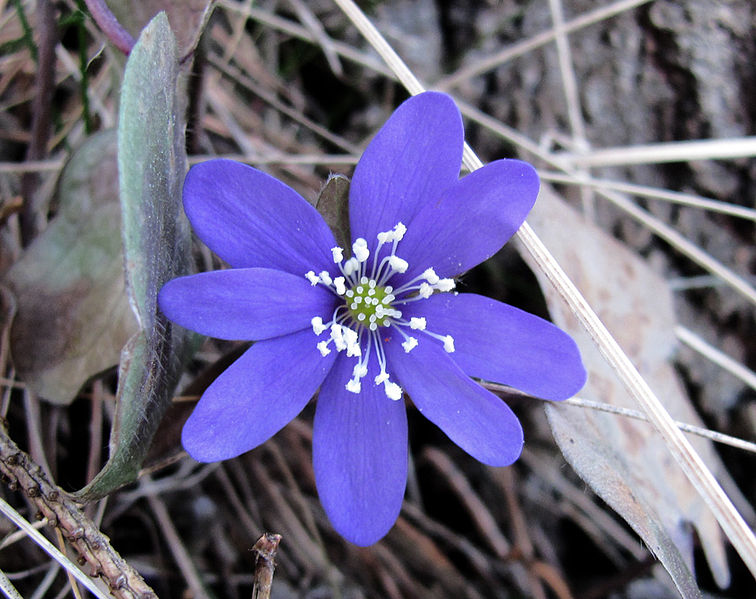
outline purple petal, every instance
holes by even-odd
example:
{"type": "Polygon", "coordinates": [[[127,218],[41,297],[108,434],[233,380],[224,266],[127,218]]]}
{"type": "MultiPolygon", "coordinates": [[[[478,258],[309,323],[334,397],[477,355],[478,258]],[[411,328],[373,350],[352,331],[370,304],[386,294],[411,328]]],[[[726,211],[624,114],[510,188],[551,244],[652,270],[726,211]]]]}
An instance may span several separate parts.
{"type": "Polygon", "coordinates": [[[313,462],[317,486],[321,502],[334,528],[348,540],[357,545],[366,546],[375,543],[389,531],[400,512],[407,476],[407,424],[404,402],[389,399],[381,386],[373,385],[373,379],[379,372],[372,359],[368,375],[362,381],[362,392],[357,395],[346,390],[345,385],[351,377],[355,360],[342,354],[324,383],[319,395],[314,423],[313,440],[313,462]]]}
{"type": "Polygon", "coordinates": [[[191,168],[184,182],[183,198],[185,211],[196,233],[217,255],[233,267],[268,267],[301,275],[310,270],[318,271],[334,269],[330,250],[336,243],[331,231],[316,210],[294,190],[271,176],[244,164],[228,160],[217,159],[201,163],[191,168]]]}
{"type": "Polygon", "coordinates": [[[309,327],[311,319],[316,315],[329,320],[335,306],[335,296],[320,285],[313,287],[305,277],[267,268],[250,268],[206,272],[169,281],[160,291],[158,299],[161,310],[172,321],[184,327],[215,338],[234,340],[256,340],[283,335],[309,327]]]}
{"type": "Polygon", "coordinates": [[[284,336],[257,342],[216,379],[206,390],[182,431],[182,443],[187,452],[197,461],[210,462],[233,458],[263,443],[299,414],[320,385],[333,364],[335,357],[334,353],[323,357],[316,348],[316,337],[310,329],[284,336]]]}
{"type": "Polygon", "coordinates": [[[523,433],[518,419],[505,403],[473,381],[457,366],[437,341],[423,335],[419,340],[419,345],[407,354],[401,346],[402,338],[395,333],[385,345],[389,374],[397,379],[422,414],[444,431],[451,440],[477,460],[492,466],[507,466],[520,456],[523,444],[523,433]]]}
{"type": "Polygon", "coordinates": [[[457,275],[488,259],[502,247],[518,229],[535,203],[539,187],[538,176],[531,165],[517,160],[499,160],[491,163],[465,176],[443,194],[439,200],[426,206],[409,225],[404,238],[398,245],[397,254],[409,262],[409,268],[406,274],[397,277],[396,282],[406,281],[431,266],[439,276],[448,277],[457,275]]]}
{"type": "Polygon", "coordinates": [[[459,175],[463,145],[463,130],[461,116],[453,100],[447,95],[435,92],[425,92],[409,99],[400,105],[375,136],[363,154],[354,172],[350,188],[350,226],[353,239],[364,237],[371,246],[375,243],[377,233],[391,229],[400,221],[406,225],[424,205],[437,199],[442,191],[456,182],[459,175]]]}
{"type": "Polygon", "coordinates": [[[586,374],[578,348],[570,336],[551,323],[514,307],[476,294],[438,294],[426,300],[408,304],[405,317],[422,316],[426,318],[428,330],[455,338],[455,352],[449,355],[468,375],[508,385],[543,399],[563,400],[577,393],[585,383],[586,374]]]}

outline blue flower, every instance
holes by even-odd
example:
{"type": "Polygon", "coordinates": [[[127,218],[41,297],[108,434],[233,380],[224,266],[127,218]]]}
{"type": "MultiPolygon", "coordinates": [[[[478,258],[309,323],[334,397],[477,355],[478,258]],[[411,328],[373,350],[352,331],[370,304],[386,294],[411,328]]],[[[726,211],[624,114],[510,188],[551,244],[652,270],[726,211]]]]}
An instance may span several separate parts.
{"type": "Polygon", "coordinates": [[[164,286],[158,300],[167,318],[189,329],[220,339],[256,341],[249,349],[208,387],[183,429],[182,442],[189,454],[202,463],[235,457],[263,443],[298,415],[319,388],[313,431],[313,464],[320,499],[335,529],[355,545],[371,545],[387,533],[399,515],[406,483],[408,439],[404,394],[457,445],[485,464],[505,467],[520,456],[524,436],[519,421],[506,404],[470,377],[500,382],[545,399],[562,400],[580,390],[586,378],[574,340],[552,324],[520,310],[479,295],[456,292],[454,277],[492,256],[516,232],[535,202],[540,183],[532,166],[518,160],[499,160],[459,179],[464,136],[461,117],[452,99],[444,94],[429,92],[410,98],[398,108],[368,146],[352,175],[349,200],[352,248],[339,248],[330,229],[312,206],[287,185],[249,166],[226,160],[212,160],[191,168],[184,185],[184,208],[198,236],[233,268],[175,279],[164,286]]]}

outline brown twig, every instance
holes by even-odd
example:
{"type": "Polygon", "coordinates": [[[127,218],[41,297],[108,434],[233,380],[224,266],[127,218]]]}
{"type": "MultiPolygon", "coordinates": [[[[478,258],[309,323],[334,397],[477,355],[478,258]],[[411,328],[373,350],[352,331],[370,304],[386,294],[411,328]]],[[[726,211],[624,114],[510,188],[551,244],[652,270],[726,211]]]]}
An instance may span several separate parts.
{"type": "Polygon", "coordinates": [[[73,501],[67,493],[51,483],[41,468],[8,437],[6,431],[0,427],[0,471],[11,489],[23,491],[38,511],[38,516],[57,528],[91,568],[91,575],[103,578],[107,583],[112,594],[119,599],[156,599],[156,595],[139,574],[113,549],[108,538],[83,513],[78,504],[73,501]]]}
{"type": "MultiPolygon", "coordinates": [[[[39,37],[37,70],[35,84],[36,92],[32,100],[31,138],[26,155],[26,160],[33,161],[41,160],[46,156],[51,124],[51,111],[55,77],[55,48],[57,41],[57,34],[55,18],[55,8],[50,0],[43,0],[38,3],[37,16],[37,25],[39,37]]],[[[27,246],[40,230],[36,212],[38,208],[33,200],[40,179],[36,173],[27,173],[22,177],[21,190],[24,203],[20,217],[22,243],[27,246]]]]}
{"type": "Polygon", "coordinates": [[[252,599],[269,599],[270,595],[275,567],[275,559],[280,542],[282,538],[280,534],[270,533],[264,533],[257,541],[253,547],[253,551],[255,556],[255,566],[252,599]]]}

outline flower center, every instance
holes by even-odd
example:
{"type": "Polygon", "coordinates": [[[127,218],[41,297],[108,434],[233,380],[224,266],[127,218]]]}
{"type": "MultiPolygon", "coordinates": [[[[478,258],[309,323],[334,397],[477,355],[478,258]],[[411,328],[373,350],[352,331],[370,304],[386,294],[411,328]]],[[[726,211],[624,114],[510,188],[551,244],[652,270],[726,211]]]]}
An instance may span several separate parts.
{"type": "Polygon", "coordinates": [[[319,315],[311,319],[313,331],[319,337],[328,329],[329,337],[318,342],[317,347],[324,357],[331,352],[331,344],[338,352],[345,351],[347,356],[357,358],[352,377],[346,384],[346,389],[357,394],[361,392],[361,379],[367,376],[369,358],[374,352],[380,371],[374,380],[375,385],[383,384],[387,396],[396,401],[402,397],[402,388],[389,378],[382,338],[378,328],[391,328],[403,336],[402,346],[407,354],[419,344],[418,338],[408,333],[418,331],[441,342],[448,353],[454,352],[454,339],[449,335],[441,335],[426,329],[427,323],[425,317],[412,317],[408,320],[402,318],[401,306],[425,299],[437,292],[448,292],[455,288],[454,280],[441,278],[429,267],[420,275],[396,288],[388,283],[395,274],[407,272],[408,262],[396,255],[397,246],[406,232],[406,227],[400,222],[392,230],[377,234],[378,243],[372,256],[365,239],[359,238],[352,244],[353,256],[344,262],[342,247],[331,248],[334,260],[343,275],[334,278],[326,271],[319,272],[309,271],[305,275],[312,285],[322,284],[342,300],[336,308],[330,321],[325,324],[319,315]],[[383,245],[391,244],[390,252],[379,260],[383,245]]]}
{"type": "Polygon", "coordinates": [[[373,330],[379,326],[390,326],[390,320],[387,316],[387,308],[390,309],[390,304],[396,297],[390,293],[394,290],[391,286],[379,286],[374,279],[362,277],[360,283],[353,288],[346,290],[345,295],[345,301],[348,306],[350,316],[355,324],[367,326],[373,330]]]}

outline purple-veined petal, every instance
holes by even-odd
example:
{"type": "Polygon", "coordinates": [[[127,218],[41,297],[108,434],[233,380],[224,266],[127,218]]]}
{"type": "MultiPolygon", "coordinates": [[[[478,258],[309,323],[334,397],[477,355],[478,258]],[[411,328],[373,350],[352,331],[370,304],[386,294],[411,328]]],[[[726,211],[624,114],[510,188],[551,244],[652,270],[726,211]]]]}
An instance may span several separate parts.
{"type": "Polygon", "coordinates": [[[197,235],[220,257],[233,267],[267,267],[302,275],[310,270],[334,272],[331,249],[336,243],[331,231],[316,210],[294,190],[271,176],[247,165],[229,160],[215,159],[198,164],[191,168],[184,182],[183,197],[185,211],[197,235]]]}
{"type": "Polygon", "coordinates": [[[372,359],[368,374],[363,380],[361,394],[354,394],[344,388],[351,377],[355,359],[341,354],[321,389],[317,402],[313,434],[313,464],[320,500],[334,528],[345,538],[355,544],[365,546],[375,543],[389,531],[400,512],[407,476],[407,423],[404,402],[391,400],[386,395],[382,386],[375,385],[372,380],[379,372],[372,359]]]}
{"type": "Polygon", "coordinates": [[[195,459],[202,462],[212,462],[232,458],[252,449],[263,443],[299,414],[318,388],[333,364],[335,357],[334,353],[322,357],[316,346],[316,337],[310,329],[288,335],[257,342],[216,379],[206,390],[182,431],[182,443],[187,452],[195,459]]]}
{"type": "Polygon", "coordinates": [[[460,274],[487,259],[499,250],[519,228],[535,202],[539,187],[539,179],[532,166],[519,160],[500,160],[491,163],[465,176],[444,192],[437,202],[426,205],[408,225],[408,230],[397,249],[397,254],[409,262],[409,269],[405,274],[397,276],[396,281],[403,282],[432,266],[440,277],[450,277],[460,274]]]}
{"type": "Polygon", "coordinates": [[[446,353],[439,342],[424,335],[419,335],[419,344],[408,353],[403,350],[400,336],[393,332],[389,341],[384,345],[388,363],[387,369],[392,378],[396,378],[421,413],[440,428],[452,441],[477,460],[490,466],[505,466],[514,462],[520,455],[523,444],[523,432],[518,419],[508,406],[501,400],[469,378],[446,353]]]}
{"type": "Polygon", "coordinates": [[[578,348],[570,336],[551,323],[517,308],[480,295],[463,293],[456,295],[445,293],[435,295],[425,300],[407,304],[404,317],[421,316],[426,318],[428,330],[454,338],[455,352],[448,355],[468,375],[508,385],[540,398],[552,400],[563,400],[576,394],[585,383],[586,374],[578,348]]]}
{"type": "Polygon", "coordinates": [[[216,338],[232,340],[256,340],[288,334],[311,326],[310,321],[315,316],[329,319],[335,307],[336,297],[320,285],[313,287],[305,277],[267,268],[242,268],[207,272],[171,280],[161,289],[158,299],[161,310],[172,321],[188,329],[216,338]]]}
{"type": "Polygon", "coordinates": [[[461,116],[453,100],[447,95],[436,92],[425,92],[409,99],[399,106],[369,144],[355,169],[350,187],[350,226],[353,239],[364,237],[371,246],[376,242],[377,233],[391,229],[400,221],[406,225],[425,204],[438,199],[442,191],[456,182],[460,171],[464,136],[461,116]]]}

